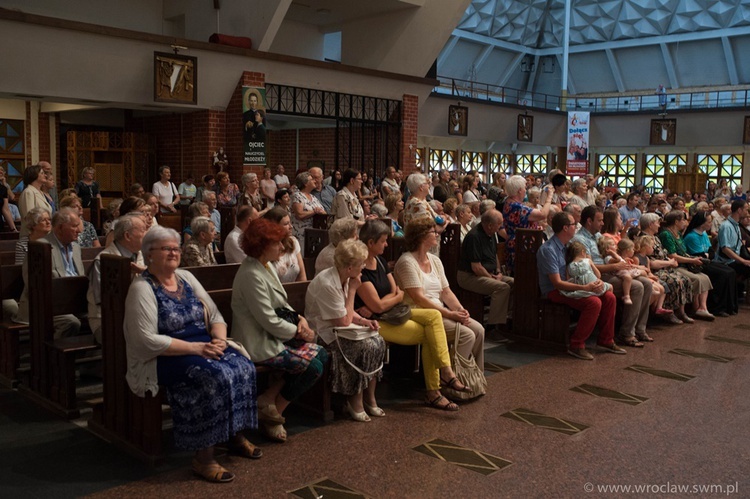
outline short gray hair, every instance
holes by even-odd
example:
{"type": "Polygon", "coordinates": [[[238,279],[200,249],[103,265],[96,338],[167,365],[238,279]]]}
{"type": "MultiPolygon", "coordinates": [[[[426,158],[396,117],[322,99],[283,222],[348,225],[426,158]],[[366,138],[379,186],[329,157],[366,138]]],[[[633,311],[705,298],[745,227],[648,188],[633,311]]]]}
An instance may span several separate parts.
{"type": "Polygon", "coordinates": [[[311,177],[310,173],[308,172],[302,172],[297,175],[297,176],[295,180],[295,184],[296,186],[300,191],[303,190],[309,181],[311,177]]]}
{"type": "Polygon", "coordinates": [[[357,235],[358,227],[357,221],[351,218],[343,218],[334,221],[328,231],[329,237],[329,242],[335,247],[342,241],[353,237],[357,235]]]}
{"type": "Polygon", "coordinates": [[[214,191],[210,190],[207,190],[203,192],[203,199],[207,198],[212,198],[216,199],[216,194],[214,191]]]}
{"type": "Polygon", "coordinates": [[[382,204],[378,203],[377,204],[373,204],[370,209],[372,213],[376,214],[377,216],[382,218],[387,217],[388,213],[388,212],[387,208],[382,204]]]}
{"type": "Polygon", "coordinates": [[[645,213],[641,215],[639,221],[639,225],[641,228],[651,225],[653,222],[661,220],[660,219],[659,215],[655,213],[645,213]]]}
{"type": "Polygon", "coordinates": [[[428,179],[424,174],[420,173],[412,173],[407,179],[406,184],[408,189],[412,194],[416,192],[422,184],[427,183],[428,179]]]}
{"type": "Polygon", "coordinates": [[[241,180],[242,187],[244,188],[245,185],[251,181],[257,179],[257,174],[255,173],[246,173],[242,175],[241,180]]]}
{"type": "Polygon", "coordinates": [[[364,262],[368,255],[368,250],[366,245],[361,241],[349,240],[345,240],[338,245],[334,254],[334,262],[337,269],[345,268],[345,267],[364,262]]]}
{"type": "Polygon", "coordinates": [[[490,209],[492,210],[488,210],[481,215],[481,224],[485,225],[496,222],[503,215],[495,209],[490,209]]]}
{"type": "Polygon", "coordinates": [[[457,217],[465,212],[469,212],[471,211],[471,207],[469,205],[465,204],[461,204],[456,207],[455,212],[454,212],[456,217],[457,217]]]}
{"type": "Polygon", "coordinates": [[[583,186],[587,187],[587,183],[586,179],[581,177],[573,181],[571,187],[574,194],[576,193],[577,189],[583,186]]]}
{"type": "Polygon", "coordinates": [[[126,233],[128,233],[133,227],[133,221],[137,219],[142,221],[140,214],[135,212],[131,212],[118,218],[117,222],[113,230],[114,238],[115,241],[120,241],[124,239],[126,233]]]}
{"type": "Polygon", "coordinates": [[[52,226],[56,227],[65,223],[71,223],[73,216],[78,217],[77,209],[69,208],[62,208],[54,214],[52,218],[52,226]]]}
{"type": "Polygon", "coordinates": [[[141,251],[145,259],[149,260],[149,254],[150,252],[158,241],[170,240],[178,246],[180,245],[180,235],[173,229],[161,226],[153,226],[145,235],[142,241],[141,251]]]}
{"type": "Polygon", "coordinates": [[[194,218],[191,222],[191,231],[193,232],[193,236],[196,236],[201,233],[208,233],[214,226],[213,221],[207,217],[199,216],[194,218]]]}
{"type": "Polygon", "coordinates": [[[484,200],[480,202],[479,211],[480,215],[491,209],[496,209],[496,205],[495,201],[491,200],[484,200]]]}
{"type": "Polygon", "coordinates": [[[506,193],[510,196],[514,196],[522,189],[526,187],[526,180],[523,176],[519,175],[512,175],[511,177],[506,179],[505,188],[506,193]]]}
{"type": "Polygon", "coordinates": [[[30,227],[36,226],[40,222],[42,217],[44,213],[51,215],[49,211],[44,207],[39,207],[31,208],[23,218],[25,224],[30,227]]]}

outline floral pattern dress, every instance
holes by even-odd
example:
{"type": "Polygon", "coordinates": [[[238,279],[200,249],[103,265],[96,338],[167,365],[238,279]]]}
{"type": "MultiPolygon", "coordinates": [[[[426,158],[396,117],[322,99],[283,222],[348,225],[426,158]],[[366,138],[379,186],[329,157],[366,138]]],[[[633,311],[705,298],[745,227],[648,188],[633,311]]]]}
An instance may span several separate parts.
{"type": "Polygon", "coordinates": [[[237,204],[240,193],[238,186],[234,183],[230,183],[227,187],[226,191],[223,191],[220,189],[217,190],[217,205],[221,207],[231,207],[237,204]]]}
{"type": "MultiPolygon", "coordinates": [[[[665,299],[664,308],[678,309],[683,305],[692,301],[692,286],[690,280],[686,277],[678,273],[671,267],[656,270],[652,269],[653,273],[658,276],[660,280],[665,282],[668,289],[665,299]]],[[[669,254],[664,248],[659,238],[654,237],[654,252],[649,258],[653,261],[663,261],[669,259],[669,254]]]]}
{"type": "Polygon", "coordinates": [[[89,248],[93,247],[94,243],[98,237],[94,225],[90,222],[83,220],[83,231],[79,234],[78,239],[79,245],[83,248],[89,248]]]}
{"type": "MultiPolygon", "coordinates": [[[[310,199],[305,193],[298,191],[292,195],[292,207],[296,203],[302,204],[302,211],[313,211],[318,208],[323,209],[323,207],[319,200],[314,196],[310,195],[310,199]]],[[[291,219],[293,230],[293,234],[302,244],[304,240],[305,229],[313,227],[313,217],[309,217],[304,219],[298,219],[293,213],[291,219]]]]}
{"type": "MultiPolygon", "coordinates": [[[[251,361],[229,346],[219,360],[209,360],[197,355],[157,356],[157,372],[159,384],[165,387],[173,416],[175,445],[187,450],[198,450],[227,441],[237,433],[247,428],[257,428],[256,379],[255,367],[251,361]]],[[[146,270],[142,275],[151,286],[156,297],[158,308],[158,333],[188,342],[209,342],[211,338],[206,326],[203,305],[187,282],[179,280],[177,291],[171,292],[163,288],[146,270]]]]}
{"type": "Polygon", "coordinates": [[[538,229],[537,222],[529,222],[529,217],[534,209],[515,201],[506,200],[503,209],[504,226],[508,236],[506,243],[506,266],[508,273],[512,276],[514,271],[515,249],[515,233],[517,229],[538,229]]]}

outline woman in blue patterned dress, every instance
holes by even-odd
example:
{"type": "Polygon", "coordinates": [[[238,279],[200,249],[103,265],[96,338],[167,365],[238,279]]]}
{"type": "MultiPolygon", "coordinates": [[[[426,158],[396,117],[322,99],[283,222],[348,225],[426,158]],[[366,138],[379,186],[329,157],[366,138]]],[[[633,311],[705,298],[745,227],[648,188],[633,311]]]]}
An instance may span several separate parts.
{"type": "Polygon", "coordinates": [[[515,251],[515,230],[524,228],[533,229],[538,229],[536,222],[546,220],[552,200],[550,193],[551,186],[545,186],[548,192],[543,209],[532,208],[522,204],[526,193],[526,179],[520,175],[514,175],[506,180],[505,189],[507,196],[503,206],[504,225],[508,237],[506,243],[506,260],[505,264],[509,274],[513,276],[515,251]]]}
{"type": "Polygon", "coordinates": [[[259,458],[263,454],[242,435],[244,428],[257,428],[256,377],[254,365],[227,341],[227,327],[215,304],[191,272],[178,269],[181,260],[180,237],[176,231],[158,226],[151,229],[143,239],[142,251],[149,268],[141,275],[135,277],[127,296],[124,329],[127,346],[128,368],[126,378],[132,392],[143,397],[148,390],[155,396],[160,387],[165,387],[172,410],[175,443],[178,447],[196,451],[191,470],[197,475],[211,482],[229,482],[235,476],[215,461],[213,446],[227,441],[230,452],[248,458],[259,458]]]}

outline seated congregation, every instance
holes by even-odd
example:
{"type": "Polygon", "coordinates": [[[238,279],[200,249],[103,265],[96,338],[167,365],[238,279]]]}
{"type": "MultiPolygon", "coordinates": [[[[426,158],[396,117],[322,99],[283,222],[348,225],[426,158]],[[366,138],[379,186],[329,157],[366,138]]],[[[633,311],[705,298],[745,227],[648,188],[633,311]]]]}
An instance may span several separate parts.
{"type": "MultiPolygon", "coordinates": [[[[263,185],[255,174],[244,174],[241,189],[225,174],[206,176],[198,189],[175,188],[166,166],[149,194],[136,184],[127,198],[109,206],[110,219],[102,224],[106,245],[84,261],[80,247],[93,244],[82,206],[97,203],[69,192],[56,206],[42,204],[45,181],[42,167],[29,167],[28,198],[39,202],[22,204],[21,238],[15,253],[26,286],[16,307],[3,303],[19,324],[30,323],[27,247],[42,243],[50,245],[52,278],[88,277],[87,314],[54,316],[55,340],[90,332],[108,357],[106,330],[120,327],[124,338],[125,380],[134,397],[150,399],[164,393],[171,409],[176,447],[196,452],[190,469],[209,482],[230,482],[235,475],[216,461],[214,446],[225,445],[230,453],[250,459],[262,458],[262,450],[249,441],[244,430],[260,429],[271,441],[282,443],[288,439],[285,412],[322,386],[327,398],[334,394],[354,421],[366,422],[387,416],[375,395],[391,345],[413,346],[419,353],[425,388],[424,404],[440,411],[459,412],[459,402],[485,395],[484,362],[485,337],[499,343],[519,338],[514,321],[519,286],[535,286],[539,301],[528,304],[538,315],[543,301],[581,312],[563,346],[575,359],[594,360],[585,343],[595,333],[597,350],[621,356],[654,340],[647,330],[651,319],[677,325],[737,314],[744,281],[750,274],[747,231],[748,211],[745,199],[726,200],[722,223],[706,202],[673,198],[662,204],[659,194],[643,200],[639,190],[617,200],[616,192],[599,193],[595,175],[571,181],[559,171],[551,172],[546,186],[533,177],[497,175],[488,189],[473,172],[459,180],[446,171],[432,177],[413,172],[403,183],[400,171],[389,167],[382,182],[353,169],[331,174],[333,186],[325,183],[320,168],[298,173],[292,185],[280,164],[276,189],[267,169],[263,185]],[[127,291],[121,323],[112,326],[102,271],[112,255],[127,259],[127,291]],[[534,282],[528,283],[528,247],[520,242],[530,229],[541,243],[535,254],[534,282]],[[210,270],[224,282],[207,284],[210,270]]],[[[86,171],[85,180],[91,185],[94,172],[86,171]]]]}

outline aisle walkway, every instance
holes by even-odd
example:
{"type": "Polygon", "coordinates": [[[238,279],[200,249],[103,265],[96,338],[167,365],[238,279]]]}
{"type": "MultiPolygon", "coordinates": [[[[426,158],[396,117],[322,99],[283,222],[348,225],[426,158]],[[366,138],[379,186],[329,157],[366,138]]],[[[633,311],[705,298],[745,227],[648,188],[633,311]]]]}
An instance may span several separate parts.
{"type": "MultiPolygon", "coordinates": [[[[598,486],[660,486],[661,497],[672,487],[714,486],[696,497],[749,496],[750,482],[747,472],[750,412],[747,383],[750,378],[750,309],[743,308],[739,316],[685,327],[656,327],[649,330],[657,342],[623,356],[600,353],[592,363],[560,355],[551,357],[505,352],[504,347],[489,349],[498,366],[515,356],[528,361],[489,376],[489,395],[451,414],[424,407],[419,401],[394,397],[395,405],[384,403],[388,417],[365,424],[344,419],[296,434],[285,444],[272,444],[255,435],[250,438],[263,446],[264,458],[255,462],[227,456],[219,460],[238,475],[232,484],[213,485],[191,478],[187,470],[188,455],[173,454],[165,469],[153,471],[124,456],[81,429],[31,408],[14,393],[0,392],[0,428],[0,497],[73,497],[95,492],[94,497],[205,497],[214,494],[231,497],[312,497],[353,497],[351,490],[368,497],[620,497],[623,493],[604,493],[598,486]]],[[[305,429],[301,419],[296,428],[305,429]]]]}

